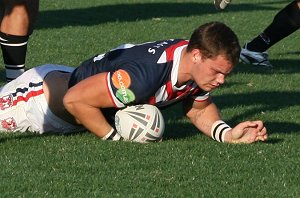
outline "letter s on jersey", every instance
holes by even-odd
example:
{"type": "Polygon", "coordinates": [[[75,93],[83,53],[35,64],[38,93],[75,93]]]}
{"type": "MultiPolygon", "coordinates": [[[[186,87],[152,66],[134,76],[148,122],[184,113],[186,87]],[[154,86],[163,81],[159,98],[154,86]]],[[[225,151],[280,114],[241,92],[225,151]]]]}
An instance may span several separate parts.
{"type": "Polygon", "coordinates": [[[155,52],[155,49],[149,48],[148,51],[149,53],[154,54],[155,54],[156,50],[155,52]]]}

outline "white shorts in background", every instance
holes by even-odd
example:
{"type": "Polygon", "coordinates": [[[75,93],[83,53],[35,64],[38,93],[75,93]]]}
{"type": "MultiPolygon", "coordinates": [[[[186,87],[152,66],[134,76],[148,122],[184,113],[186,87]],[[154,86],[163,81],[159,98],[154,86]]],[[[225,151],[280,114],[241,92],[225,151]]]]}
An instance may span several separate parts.
{"type": "Polygon", "coordinates": [[[47,64],[30,69],[16,79],[3,86],[0,90],[0,132],[25,132],[27,131],[39,133],[69,133],[83,131],[83,127],[73,125],[64,121],[53,114],[50,110],[43,92],[43,79],[48,73],[55,70],[67,72],[72,72],[75,68],[59,65],[47,64]]]}

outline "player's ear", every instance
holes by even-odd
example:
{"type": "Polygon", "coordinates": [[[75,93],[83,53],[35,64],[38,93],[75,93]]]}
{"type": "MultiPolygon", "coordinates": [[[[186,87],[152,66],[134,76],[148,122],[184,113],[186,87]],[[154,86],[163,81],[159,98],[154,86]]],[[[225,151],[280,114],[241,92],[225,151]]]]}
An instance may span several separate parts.
{"type": "Polygon", "coordinates": [[[198,49],[193,49],[192,52],[192,57],[193,61],[192,59],[193,63],[196,63],[200,61],[201,59],[201,55],[202,57],[201,51],[198,49]]]}

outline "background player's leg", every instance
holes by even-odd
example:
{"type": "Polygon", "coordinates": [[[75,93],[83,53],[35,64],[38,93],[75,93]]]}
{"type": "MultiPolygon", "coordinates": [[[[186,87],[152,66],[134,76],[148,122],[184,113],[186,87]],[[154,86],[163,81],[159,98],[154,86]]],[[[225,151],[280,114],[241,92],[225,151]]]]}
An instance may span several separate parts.
{"type": "Polygon", "coordinates": [[[28,39],[33,30],[33,25],[36,19],[38,11],[39,4],[39,0],[4,0],[2,3],[2,19],[0,29],[0,41],[4,62],[6,71],[6,75],[7,81],[13,80],[23,73],[25,69],[25,65],[28,39]]]}

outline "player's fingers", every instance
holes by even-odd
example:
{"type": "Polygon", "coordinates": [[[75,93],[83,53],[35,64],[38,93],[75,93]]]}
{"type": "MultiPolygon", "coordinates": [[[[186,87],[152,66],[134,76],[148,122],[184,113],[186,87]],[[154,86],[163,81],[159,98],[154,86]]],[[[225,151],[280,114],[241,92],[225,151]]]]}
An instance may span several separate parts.
{"type": "Polygon", "coordinates": [[[267,134],[263,135],[260,135],[256,136],[255,141],[263,141],[267,140],[268,136],[267,134]]]}
{"type": "Polygon", "coordinates": [[[259,131],[261,131],[264,127],[264,125],[262,121],[260,120],[254,120],[256,121],[251,121],[252,124],[256,126],[259,131]]]}
{"type": "Polygon", "coordinates": [[[256,139],[256,141],[264,141],[266,139],[262,136],[257,136],[256,139]]]}
{"type": "Polygon", "coordinates": [[[258,135],[259,135],[263,136],[267,134],[267,130],[264,126],[262,129],[258,131],[258,135]]]}
{"type": "Polygon", "coordinates": [[[254,122],[252,121],[246,121],[244,122],[243,122],[239,124],[238,125],[239,128],[244,129],[250,127],[254,128],[255,127],[258,125],[254,122]]]}

